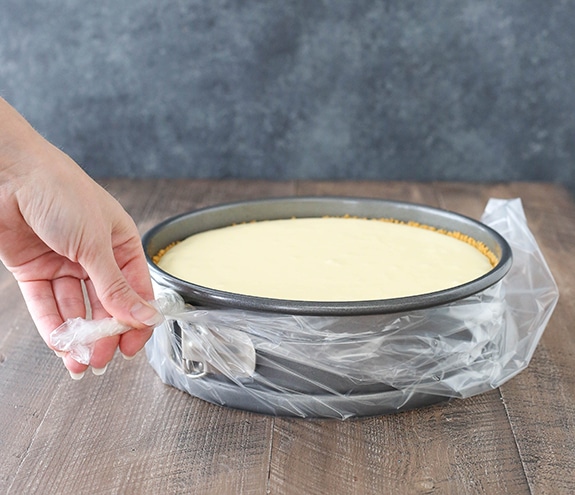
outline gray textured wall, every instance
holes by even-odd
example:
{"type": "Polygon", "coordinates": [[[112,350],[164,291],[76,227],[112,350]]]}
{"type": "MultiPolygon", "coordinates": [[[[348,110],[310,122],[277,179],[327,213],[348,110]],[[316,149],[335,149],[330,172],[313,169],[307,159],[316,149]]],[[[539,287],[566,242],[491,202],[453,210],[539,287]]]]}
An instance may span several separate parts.
{"type": "Polygon", "coordinates": [[[418,1],[297,1],[103,0],[90,3],[72,0],[0,0],[0,93],[14,104],[43,134],[75,158],[91,175],[292,178],[370,178],[393,179],[548,180],[574,184],[575,152],[575,2],[519,0],[501,2],[477,0],[418,1]]]}

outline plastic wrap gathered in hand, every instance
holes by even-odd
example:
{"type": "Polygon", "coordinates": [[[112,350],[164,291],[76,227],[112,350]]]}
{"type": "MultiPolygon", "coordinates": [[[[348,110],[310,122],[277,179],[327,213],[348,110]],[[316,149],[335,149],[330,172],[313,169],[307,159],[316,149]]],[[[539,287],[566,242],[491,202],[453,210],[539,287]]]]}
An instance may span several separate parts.
{"type": "Polygon", "coordinates": [[[505,236],[513,251],[513,267],[501,281],[479,293],[449,304],[405,313],[356,316],[306,316],[220,308],[187,308],[157,328],[146,347],[150,363],[164,382],[213,403],[262,413],[304,417],[347,417],[389,413],[454,398],[464,398],[499,387],[527,366],[558,299],[557,287],[538,246],[527,225],[520,200],[492,200],[487,205],[481,221],[505,236]]]}
{"type": "MultiPolygon", "coordinates": [[[[230,328],[226,329],[224,333],[216,331],[212,332],[201,325],[206,312],[190,310],[179,295],[172,291],[164,291],[154,302],[155,307],[162,313],[166,321],[178,321],[184,331],[197,342],[201,342],[201,352],[196,344],[193,349],[185,349],[185,354],[190,358],[189,367],[195,361],[197,367],[196,372],[202,374],[212,371],[239,376],[251,376],[255,368],[255,350],[249,337],[230,328]],[[191,357],[197,360],[192,362],[191,357]]],[[[95,320],[88,320],[80,317],[67,320],[50,334],[50,342],[55,350],[69,353],[73,359],[82,364],[89,365],[95,344],[101,338],[117,335],[127,332],[131,328],[113,318],[106,318],[95,320]]]]}
{"type": "Polygon", "coordinates": [[[89,365],[91,359],[95,344],[99,339],[110,336],[119,335],[131,329],[113,318],[108,318],[92,320],[79,317],[68,319],[50,334],[50,343],[55,350],[63,352],[69,353],[71,357],[79,363],[89,365]]]}

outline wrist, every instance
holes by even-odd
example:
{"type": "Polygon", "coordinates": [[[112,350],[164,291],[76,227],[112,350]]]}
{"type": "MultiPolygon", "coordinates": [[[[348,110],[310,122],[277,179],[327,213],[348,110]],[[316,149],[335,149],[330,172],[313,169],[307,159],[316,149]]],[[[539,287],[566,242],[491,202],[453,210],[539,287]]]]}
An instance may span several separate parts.
{"type": "Polygon", "coordinates": [[[0,187],[4,190],[15,190],[28,177],[35,168],[34,164],[39,162],[36,158],[45,153],[48,144],[17,111],[0,97],[0,187]]]}

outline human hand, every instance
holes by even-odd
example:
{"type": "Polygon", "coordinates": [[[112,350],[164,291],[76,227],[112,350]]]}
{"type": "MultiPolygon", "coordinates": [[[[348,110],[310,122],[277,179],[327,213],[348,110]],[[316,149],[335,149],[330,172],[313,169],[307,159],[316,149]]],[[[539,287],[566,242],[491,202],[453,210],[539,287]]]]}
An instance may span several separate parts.
{"type": "MultiPolygon", "coordinates": [[[[148,302],[154,297],[138,231],[132,219],[114,198],[95,182],[70,158],[38,135],[16,111],[0,98],[0,200],[3,210],[0,220],[0,259],[16,278],[30,313],[44,341],[49,345],[49,334],[68,318],[86,316],[85,292],[94,319],[112,316],[133,329],[119,336],[103,338],[97,342],[90,363],[95,373],[102,373],[118,347],[124,356],[131,357],[140,350],[151,335],[152,327],[161,321],[161,316],[148,302]]],[[[81,377],[87,367],[64,355],[63,361],[73,377],[81,377]]]]}

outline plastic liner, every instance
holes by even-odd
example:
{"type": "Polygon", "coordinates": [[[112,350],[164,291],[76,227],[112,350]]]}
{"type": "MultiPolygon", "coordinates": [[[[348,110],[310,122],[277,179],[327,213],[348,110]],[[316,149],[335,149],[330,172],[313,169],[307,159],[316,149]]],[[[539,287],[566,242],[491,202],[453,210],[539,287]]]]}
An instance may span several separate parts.
{"type": "Polygon", "coordinates": [[[465,398],[499,387],[527,366],[558,300],[557,286],[527,223],[520,200],[492,200],[488,202],[482,221],[502,234],[512,247],[514,262],[510,272],[497,284],[477,294],[447,305],[407,313],[337,317],[291,315],[230,309],[191,310],[190,314],[206,330],[223,338],[231,329],[249,337],[255,349],[257,363],[252,376],[239,376],[229,372],[215,373],[194,373],[195,368],[204,370],[211,365],[222,370],[222,363],[237,359],[222,348],[217,363],[198,357],[206,354],[202,340],[197,338],[190,318],[184,318],[185,324],[169,320],[156,330],[146,348],[150,363],[164,382],[213,403],[270,414],[306,417],[347,417],[389,413],[453,398],[465,398]],[[189,367],[190,348],[196,350],[194,366],[189,367]]]}
{"type": "MultiPolygon", "coordinates": [[[[354,316],[313,316],[270,313],[234,309],[196,308],[185,304],[175,292],[163,289],[157,293],[157,303],[165,317],[165,322],[156,329],[146,348],[149,361],[163,382],[213,403],[267,414],[305,417],[332,417],[344,419],[349,417],[387,414],[455,398],[465,398],[497,388],[527,367],[558,299],[557,286],[527,223],[520,200],[490,199],[481,220],[505,237],[513,251],[513,267],[501,281],[479,293],[449,304],[406,313],[354,316]]],[[[69,353],[81,339],[69,333],[66,339],[69,353]]]]}

